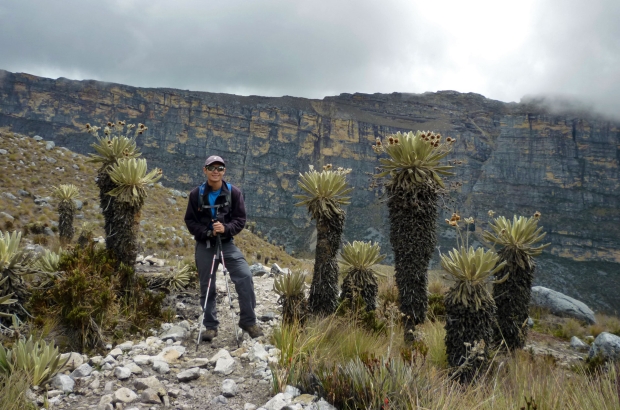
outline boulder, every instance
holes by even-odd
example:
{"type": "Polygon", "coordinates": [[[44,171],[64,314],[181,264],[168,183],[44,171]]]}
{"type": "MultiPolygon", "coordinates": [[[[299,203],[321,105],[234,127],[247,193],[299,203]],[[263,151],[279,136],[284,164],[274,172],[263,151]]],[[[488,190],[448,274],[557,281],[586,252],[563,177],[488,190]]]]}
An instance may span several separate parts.
{"type": "Polygon", "coordinates": [[[587,351],[589,348],[589,346],[578,338],[579,337],[573,336],[570,341],[570,347],[575,350],[582,351],[587,351]]]}
{"type": "Polygon", "coordinates": [[[270,270],[271,275],[276,276],[284,275],[287,272],[280,268],[278,264],[274,263],[272,266],[271,271],[270,270]]]}
{"type": "Polygon", "coordinates": [[[257,264],[254,264],[249,267],[252,274],[252,276],[257,277],[263,276],[269,274],[269,270],[261,264],[259,263],[255,263],[257,264]]]}
{"type": "Polygon", "coordinates": [[[232,357],[226,358],[227,357],[222,357],[217,360],[215,368],[213,371],[214,374],[221,375],[229,375],[235,370],[236,364],[232,357]]]}
{"type": "Polygon", "coordinates": [[[177,376],[179,382],[186,382],[194,380],[199,378],[200,376],[200,369],[196,367],[194,367],[178,373],[177,376]]]}
{"type": "Polygon", "coordinates": [[[141,397],[141,401],[142,403],[153,404],[161,404],[161,400],[156,390],[155,390],[151,388],[147,388],[142,392],[141,397]]]}
{"type": "Polygon", "coordinates": [[[61,370],[62,371],[67,370],[72,371],[74,370],[83,364],[83,360],[82,355],[76,352],[72,352],[70,353],[66,353],[61,355],[60,360],[60,364],[65,363],[61,370]]]}
{"type": "Polygon", "coordinates": [[[151,376],[146,378],[140,378],[136,379],[134,383],[134,387],[139,390],[153,389],[157,392],[162,395],[166,395],[166,390],[162,382],[154,376],[151,376]]]}
{"type": "Polygon", "coordinates": [[[129,403],[135,401],[138,397],[136,393],[129,389],[124,387],[119,389],[114,393],[114,402],[129,403]]]}
{"type": "Polygon", "coordinates": [[[225,379],[222,384],[222,395],[226,397],[233,397],[237,395],[237,390],[238,392],[237,386],[235,381],[231,379],[225,379]]]}
{"type": "Polygon", "coordinates": [[[88,377],[93,371],[93,369],[89,364],[85,363],[78,367],[71,373],[71,377],[74,378],[88,377]]]}
{"type": "Polygon", "coordinates": [[[132,373],[130,369],[126,367],[119,366],[114,369],[114,374],[119,380],[123,380],[127,379],[131,377],[132,373]]]}
{"type": "Polygon", "coordinates": [[[169,372],[170,368],[167,362],[159,360],[154,360],[153,363],[153,369],[159,373],[161,374],[165,374],[169,372]]]}
{"type": "Polygon", "coordinates": [[[185,329],[183,327],[179,326],[172,326],[171,328],[162,335],[161,334],[160,338],[165,341],[169,339],[171,339],[176,342],[185,339],[187,333],[185,329]]]}
{"type": "Polygon", "coordinates": [[[571,317],[590,324],[596,323],[594,312],[586,305],[582,302],[556,291],[540,286],[532,286],[531,305],[548,309],[554,315],[565,317],[571,317]]]}
{"type": "Polygon", "coordinates": [[[589,360],[599,356],[606,360],[620,361],[620,337],[607,332],[602,332],[595,339],[590,348],[589,355],[589,360]]]}
{"type": "Polygon", "coordinates": [[[66,375],[62,374],[57,374],[52,380],[51,385],[56,389],[61,390],[66,393],[72,392],[75,384],[74,380],[70,377],[66,375]]]}

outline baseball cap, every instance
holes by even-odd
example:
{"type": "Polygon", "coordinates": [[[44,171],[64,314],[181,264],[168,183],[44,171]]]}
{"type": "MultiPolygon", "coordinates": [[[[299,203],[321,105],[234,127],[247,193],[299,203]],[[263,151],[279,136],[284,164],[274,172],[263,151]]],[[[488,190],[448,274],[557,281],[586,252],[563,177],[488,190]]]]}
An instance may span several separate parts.
{"type": "Polygon", "coordinates": [[[207,166],[212,164],[218,162],[224,165],[224,166],[226,165],[223,159],[219,156],[212,155],[214,156],[209,156],[206,160],[204,166],[207,166]]]}

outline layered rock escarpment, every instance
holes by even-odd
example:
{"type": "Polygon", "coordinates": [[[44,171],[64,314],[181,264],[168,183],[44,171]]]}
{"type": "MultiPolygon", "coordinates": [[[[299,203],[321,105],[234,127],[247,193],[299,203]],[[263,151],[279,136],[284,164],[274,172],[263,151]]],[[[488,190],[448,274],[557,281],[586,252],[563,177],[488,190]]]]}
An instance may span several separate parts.
{"type": "MultiPolygon", "coordinates": [[[[543,213],[542,224],[552,245],[547,252],[561,260],[620,262],[620,195],[619,191],[620,124],[589,113],[555,112],[539,104],[502,103],[473,93],[465,94],[449,91],[420,94],[348,94],[316,100],[290,97],[275,98],[231,95],[168,89],[151,89],[91,81],[54,80],[0,71],[0,128],[31,135],[38,134],[81,153],[89,152],[93,137],[83,132],[85,123],[99,124],[111,119],[125,119],[131,122],[144,122],[149,128],[148,133],[138,141],[150,166],[163,167],[167,183],[181,189],[190,189],[202,180],[201,165],[208,154],[221,154],[228,162],[227,179],[244,189],[249,218],[258,222],[260,230],[290,249],[310,249],[312,226],[305,209],[294,207],[297,175],[312,165],[319,167],[327,163],[353,169],[349,179],[356,188],[349,208],[345,236],[347,240],[374,239],[387,245],[387,210],[381,199],[381,192],[368,186],[379,160],[371,148],[375,139],[397,131],[430,130],[458,139],[449,159],[462,161],[452,179],[463,184],[446,202],[446,213],[456,210],[481,222],[488,221],[487,212],[490,208],[500,215],[543,213]]],[[[453,232],[441,224],[442,247],[453,243],[453,232]]]]}

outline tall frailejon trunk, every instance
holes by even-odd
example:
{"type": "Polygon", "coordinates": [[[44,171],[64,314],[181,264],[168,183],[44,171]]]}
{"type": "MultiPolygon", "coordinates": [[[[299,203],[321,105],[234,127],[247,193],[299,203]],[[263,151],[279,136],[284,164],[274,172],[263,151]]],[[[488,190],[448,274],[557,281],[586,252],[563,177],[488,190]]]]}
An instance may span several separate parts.
{"type": "Polygon", "coordinates": [[[71,200],[66,201],[61,201],[58,206],[59,222],[58,230],[60,239],[63,244],[67,244],[71,242],[73,238],[74,234],[73,219],[74,221],[75,206],[71,200]]]}
{"type": "Polygon", "coordinates": [[[352,269],[343,280],[341,299],[347,299],[354,303],[357,297],[361,297],[366,305],[366,311],[372,311],[376,309],[376,299],[378,292],[378,284],[374,274],[370,269],[352,269]]]}
{"type": "Polygon", "coordinates": [[[108,173],[108,166],[104,164],[98,171],[97,182],[100,192],[99,194],[101,211],[104,218],[104,229],[106,236],[106,248],[115,253],[118,248],[118,238],[114,222],[118,199],[106,193],[116,188],[116,184],[113,182],[108,173]]]}
{"type": "Polygon", "coordinates": [[[507,261],[501,275],[509,274],[507,280],[493,285],[493,295],[497,309],[497,325],[494,335],[495,343],[499,344],[503,339],[508,349],[522,349],[525,345],[527,337],[527,320],[529,316],[529,307],[531,296],[531,289],[535,268],[535,261],[524,252],[503,248],[498,253],[501,261],[507,261]]]}
{"type": "Polygon", "coordinates": [[[403,321],[406,340],[412,340],[415,326],[425,321],[428,304],[427,287],[427,269],[436,245],[436,220],[438,215],[437,204],[438,195],[435,189],[431,186],[424,184],[411,191],[395,187],[388,189],[389,197],[388,202],[390,226],[390,240],[395,256],[395,277],[399,292],[401,312],[405,315],[403,321]]]}
{"type": "Polygon", "coordinates": [[[116,256],[118,262],[130,267],[134,266],[138,251],[139,218],[140,214],[141,204],[132,205],[126,202],[116,201],[113,218],[111,222],[115,233],[113,242],[114,246],[111,250],[116,256]]]}
{"type": "Polygon", "coordinates": [[[466,306],[460,303],[453,303],[448,293],[446,300],[446,312],[447,314],[445,327],[446,331],[445,341],[447,357],[449,366],[456,368],[464,363],[476,341],[484,341],[485,347],[483,354],[483,360],[476,359],[469,363],[469,367],[460,374],[459,378],[461,382],[467,382],[473,377],[487,358],[487,349],[492,340],[495,309],[494,301],[490,299],[483,300],[480,308],[476,310],[474,303],[470,303],[466,306]]]}
{"type": "Polygon", "coordinates": [[[312,314],[321,315],[328,315],[334,313],[337,307],[339,291],[338,290],[338,266],[336,258],[340,243],[344,226],[345,217],[344,212],[341,214],[337,214],[329,218],[321,216],[316,220],[317,232],[317,239],[315,263],[312,282],[309,295],[308,304],[309,310],[312,314]]]}

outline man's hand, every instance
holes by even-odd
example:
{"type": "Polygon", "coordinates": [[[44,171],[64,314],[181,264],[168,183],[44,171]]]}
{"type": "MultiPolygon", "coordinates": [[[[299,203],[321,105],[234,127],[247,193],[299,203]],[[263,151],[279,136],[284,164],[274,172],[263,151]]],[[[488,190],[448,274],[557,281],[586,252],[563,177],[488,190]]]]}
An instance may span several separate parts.
{"type": "Polygon", "coordinates": [[[213,222],[213,233],[216,235],[221,233],[222,235],[225,231],[225,228],[223,224],[222,223],[218,221],[219,222],[213,222]]]}

